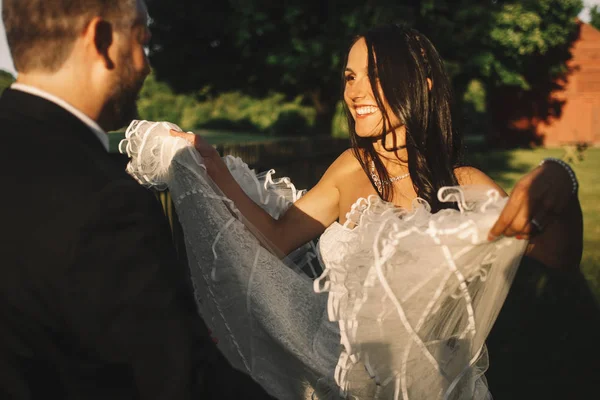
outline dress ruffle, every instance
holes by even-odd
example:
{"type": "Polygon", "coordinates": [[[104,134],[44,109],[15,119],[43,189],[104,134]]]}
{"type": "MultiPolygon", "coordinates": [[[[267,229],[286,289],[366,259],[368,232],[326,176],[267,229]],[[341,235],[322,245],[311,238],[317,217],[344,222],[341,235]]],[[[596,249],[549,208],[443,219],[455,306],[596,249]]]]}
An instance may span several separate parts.
{"type": "MultiPolygon", "coordinates": [[[[189,265],[199,310],[211,330],[219,337],[219,348],[234,366],[248,373],[273,395],[282,399],[350,397],[354,398],[441,399],[483,399],[489,396],[483,375],[488,365],[484,342],[502,305],[527,243],[506,237],[489,243],[486,235],[507,201],[495,191],[484,188],[445,188],[439,192],[440,200],[454,202],[458,207],[433,214],[424,200],[416,200],[412,211],[402,210],[375,197],[358,200],[349,212],[345,226],[335,223],[319,239],[319,251],[309,243],[282,260],[268,250],[268,242],[243,218],[231,200],[225,197],[206,173],[201,157],[185,140],[168,135],[173,124],[135,121],[128,129],[121,147],[132,158],[127,171],[145,186],[170,190],[185,236],[189,265]]],[[[278,218],[302,195],[287,178],[274,179],[274,171],[257,175],[239,158],[225,157],[225,162],[244,191],[274,218],[278,218]]]]}

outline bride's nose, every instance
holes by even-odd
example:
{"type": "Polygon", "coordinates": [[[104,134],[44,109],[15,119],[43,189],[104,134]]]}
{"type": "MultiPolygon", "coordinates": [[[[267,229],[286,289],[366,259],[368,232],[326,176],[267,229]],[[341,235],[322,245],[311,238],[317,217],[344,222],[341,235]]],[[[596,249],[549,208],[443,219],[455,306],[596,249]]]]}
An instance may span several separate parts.
{"type": "Polygon", "coordinates": [[[371,91],[371,86],[368,77],[364,77],[358,78],[351,82],[346,85],[346,94],[349,99],[356,102],[358,100],[365,99],[371,91]]]}

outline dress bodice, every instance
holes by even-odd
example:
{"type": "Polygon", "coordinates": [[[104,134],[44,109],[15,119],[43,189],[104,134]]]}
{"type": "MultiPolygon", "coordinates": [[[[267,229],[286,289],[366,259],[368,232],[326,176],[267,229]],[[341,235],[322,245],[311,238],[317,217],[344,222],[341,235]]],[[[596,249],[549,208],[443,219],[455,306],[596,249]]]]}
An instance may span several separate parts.
{"type": "Polygon", "coordinates": [[[340,261],[343,256],[343,252],[340,250],[357,238],[357,233],[351,229],[348,228],[336,221],[324,231],[319,240],[319,250],[323,264],[329,266],[340,261]]]}

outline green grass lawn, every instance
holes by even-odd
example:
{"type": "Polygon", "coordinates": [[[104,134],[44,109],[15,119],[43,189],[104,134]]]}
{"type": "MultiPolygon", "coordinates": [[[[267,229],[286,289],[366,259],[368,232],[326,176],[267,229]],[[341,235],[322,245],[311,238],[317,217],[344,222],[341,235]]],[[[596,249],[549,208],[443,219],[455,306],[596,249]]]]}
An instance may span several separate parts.
{"type": "MultiPolygon", "coordinates": [[[[600,301],[600,165],[600,148],[592,148],[587,150],[584,160],[572,165],[577,175],[580,184],[579,195],[584,217],[584,248],[581,269],[597,299],[600,301]]],[[[490,152],[473,154],[471,158],[472,163],[487,173],[509,192],[518,179],[525,173],[533,168],[545,157],[561,157],[564,152],[560,149],[537,149],[530,150],[494,151],[490,152]]]]}
{"type": "Polygon", "coordinates": [[[214,145],[234,143],[237,144],[242,144],[261,143],[285,140],[289,140],[289,137],[281,136],[273,136],[260,133],[233,132],[225,131],[219,131],[200,129],[196,129],[194,132],[201,135],[206,138],[208,142],[214,145]]]}

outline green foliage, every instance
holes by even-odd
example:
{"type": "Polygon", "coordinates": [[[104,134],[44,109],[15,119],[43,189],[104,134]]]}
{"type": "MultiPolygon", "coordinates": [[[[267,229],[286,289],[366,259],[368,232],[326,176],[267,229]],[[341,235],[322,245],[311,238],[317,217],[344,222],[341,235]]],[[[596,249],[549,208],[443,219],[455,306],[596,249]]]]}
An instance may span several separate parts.
{"type": "Polygon", "coordinates": [[[138,103],[138,110],[142,119],[157,121],[169,121],[174,123],[181,124],[184,120],[184,113],[189,107],[193,107],[195,101],[191,96],[174,94],[170,87],[166,84],[156,80],[152,74],[146,80],[140,93],[140,97],[138,103]]]}
{"type": "Polygon", "coordinates": [[[465,120],[462,128],[465,135],[481,135],[485,133],[487,129],[487,122],[486,91],[484,85],[480,80],[474,79],[468,85],[463,97],[462,106],[463,116],[465,120]]]}
{"type": "Polygon", "coordinates": [[[15,80],[14,76],[10,73],[6,71],[2,70],[0,70],[0,93],[2,92],[12,84],[15,80]]]}
{"type": "Polygon", "coordinates": [[[443,57],[453,79],[457,95],[461,97],[471,79],[480,79],[488,89],[506,86],[516,87],[525,90],[533,89],[530,73],[535,66],[535,75],[552,79],[565,70],[566,57],[551,57],[561,50],[567,50],[575,37],[578,27],[575,19],[583,7],[581,0],[518,0],[488,3],[483,1],[459,0],[457,1],[435,1],[435,7],[429,7],[416,27],[428,35],[443,57]]]}
{"type": "Polygon", "coordinates": [[[465,118],[463,130],[469,132],[483,131],[494,144],[505,146],[540,144],[541,139],[535,127],[526,128],[522,131],[514,128],[513,121],[524,120],[546,121],[559,112],[562,106],[551,94],[560,89],[567,80],[569,71],[566,63],[571,57],[570,49],[573,42],[578,38],[579,28],[576,18],[583,6],[581,0],[524,0],[499,2],[490,10],[475,6],[464,8],[455,23],[443,25],[444,29],[438,28],[433,42],[437,44],[436,39],[447,37],[455,43],[448,44],[456,49],[454,54],[443,54],[446,60],[451,60],[457,67],[452,76],[456,95],[466,101],[465,93],[473,79],[480,81],[485,89],[486,115],[475,113],[472,104],[464,103],[460,107],[465,118]],[[467,26],[464,32],[456,31],[456,26],[467,26]]]}
{"type": "Polygon", "coordinates": [[[542,58],[554,50],[568,48],[577,29],[576,17],[582,8],[581,0],[533,0],[504,5],[501,10],[494,15],[492,28],[489,33],[487,45],[494,57],[481,58],[481,75],[493,86],[516,86],[526,90],[532,89],[532,83],[528,75],[533,63],[543,61],[551,79],[555,78],[558,73],[565,71],[563,67],[566,59],[556,59],[550,60],[542,58]]]}
{"type": "Polygon", "coordinates": [[[596,29],[600,30],[600,8],[598,5],[594,5],[590,10],[590,24],[596,28],[596,29]]]}
{"type": "Polygon", "coordinates": [[[207,90],[213,97],[228,91],[264,99],[275,93],[285,94],[285,101],[295,102],[299,97],[303,105],[310,104],[314,110],[314,132],[323,133],[340,128],[333,125],[341,90],[341,65],[351,39],[368,28],[385,23],[404,21],[426,34],[440,51],[453,81],[456,97],[460,103],[470,82],[477,78],[484,87],[488,102],[498,89],[507,87],[522,91],[547,90],[553,81],[565,74],[569,46],[578,31],[575,18],[583,7],[581,0],[422,0],[413,2],[340,0],[292,0],[281,2],[266,0],[225,0],[221,2],[199,2],[195,0],[180,0],[177,8],[166,2],[148,0],[148,5],[153,20],[150,56],[158,78],[167,82],[178,92],[194,93],[198,90],[207,90]]]}
{"type": "Polygon", "coordinates": [[[168,84],[156,80],[152,73],[147,79],[142,89],[138,103],[139,112],[142,119],[173,122],[185,129],[206,128],[232,131],[259,132],[275,135],[299,135],[306,134],[314,122],[315,112],[313,108],[302,105],[300,97],[287,102],[285,95],[278,93],[270,94],[261,98],[257,98],[238,92],[227,92],[214,96],[208,95],[206,90],[198,92],[195,96],[191,95],[175,94],[168,84]]]}
{"type": "Polygon", "coordinates": [[[336,111],[332,123],[332,136],[336,138],[345,138],[349,137],[349,132],[347,118],[343,105],[341,100],[336,106],[336,111]]]}
{"type": "Polygon", "coordinates": [[[485,113],[486,109],[485,99],[486,95],[485,89],[481,81],[474,79],[469,84],[463,98],[463,101],[468,104],[472,105],[474,112],[482,114],[485,113]]]}
{"type": "Polygon", "coordinates": [[[329,133],[336,103],[339,99],[342,57],[352,37],[359,32],[377,23],[394,22],[415,12],[410,6],[398,5],[398,1],[388,0],[374,3],[354,0],[292,0],[284,2],[275,2],[268,0],[233,0],[206,3],[193,0],[180,0],[177,8],[166,2],[152,1],[148,3],[153,20],[152,30],[151,59],[158,77],[167,81],[178,91],[190,91],[209,86],[213,94],[231,91],[240,91],[258,97],[268,96],[271,92],[284,93],[289,101],[302,95],[302,100],[312,105],[316,112],[314,127],[316,133],[329,133]]]}
{"type": "Polygon", "coordinates": [[[314,109],[301,105],[301,99],[297,98],[288,102],[282,93],[275,93],[259,98],[252,97],[238,92],[226,92],[217,96],[208,98],[202,102],[198,103],[194,113],[196,120],[190,123],[196,126],[218,129],[253,131],[265,132],[276,135],[298,135],[305,134],[314,121],[314,109]]]}

